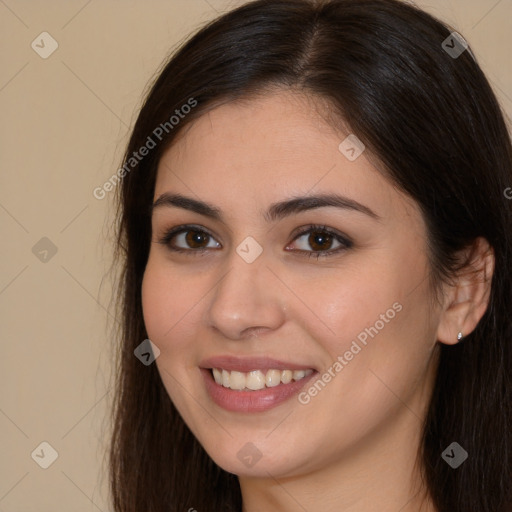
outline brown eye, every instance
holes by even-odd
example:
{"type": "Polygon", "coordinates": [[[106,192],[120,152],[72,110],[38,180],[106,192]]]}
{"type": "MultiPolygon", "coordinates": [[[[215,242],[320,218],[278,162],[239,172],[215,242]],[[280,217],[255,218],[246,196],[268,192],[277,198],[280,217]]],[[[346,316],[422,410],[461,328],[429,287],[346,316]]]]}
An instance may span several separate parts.
{"type": "Polygon", "coordinates": [[[329,256],[351,248],[353,243],[349,238],[336,232],[325,226],[317,226],[313,225],[299,233],[294,239],[294,243],[297,246],[294,252],[298,252],[299,254],[317,257],[329,256]]]}
{"type": "Polygon", "coordinates": [[[210,238],[209,234],[199,231],[190,230],[186,232],[185,240],[189,247],[194,248],[203,248],[202,244],[210,238]]]}
{"type": "Polygon", "coordinates": [[[201,253],[211,248],[216,249],[221,247],[210,234],[202,229],[192,226],[179,226],[166,232],[158,242],[167,246],[171,251],[180,252],[187,252],[192,254],[197,253],[201,253]]]}
{"type": "Polygon", "coordinates": [[[308,242],[313,249],[318,251],[325,250],[329,250],[332,244],[333,240],[332,235],[319,231],[311,232],[308,238],[308,242]]]}

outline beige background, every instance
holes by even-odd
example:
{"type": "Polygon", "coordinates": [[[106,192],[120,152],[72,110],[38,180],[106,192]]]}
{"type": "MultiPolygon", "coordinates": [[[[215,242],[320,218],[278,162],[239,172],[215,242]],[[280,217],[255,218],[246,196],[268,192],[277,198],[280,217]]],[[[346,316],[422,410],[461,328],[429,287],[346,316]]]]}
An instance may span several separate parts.
{"type": "MultiPolygon", "coordinates": [[[[115,313],[109,305],[112,289],[107,273],[109,269],[113,194],[100,201],[91,193],[116,171],[145,86],[171,48],[207,20],[244,1],[212,0],[100,0],[0,0],[1,73],[0,78],[1,131],[0,136],[0,219],[2,242],[0,249],[1,373],[0,404],[0,512],[109,511],[106,471],[103,465],[110,395],[111,341],[107,333],[115,313]],[[44,60],[30,46],[43,30],[48,32],[60,45],[52,55],[44,60]],[[30,456],[46,440],[59,454],[49,469],[42,469],[30,456]],[[51,240],[58,252],[45,254],[43,241],[37,256],[32,249],[43,236],[51,240]]],[[[416,3],[445,20],[464,34],[494,87],[509,117],[512,113],[512,75],[510,52],[512,45],[512,0],[435,0],[416,3]]],[[[48,461],[50,451],[39,448],[33,458],[48,461]]]]}

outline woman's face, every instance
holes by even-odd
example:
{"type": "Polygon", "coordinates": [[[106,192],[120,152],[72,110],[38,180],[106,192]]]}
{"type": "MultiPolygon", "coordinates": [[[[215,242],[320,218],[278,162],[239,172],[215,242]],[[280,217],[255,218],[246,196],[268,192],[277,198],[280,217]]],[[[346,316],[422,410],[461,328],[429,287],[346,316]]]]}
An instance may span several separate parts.
{"type": "Polygon", "coordinates": [[[425,225],[417,206],[382,177],[351,140],[343,142],[349,134],[336,133],[298,92],[274,93],[249,102],[225,104],[198,118],[163,156],[159,164],[152,221],[153,239],[142,287],[144,318],[149,338],[161,351],[156,363],[167,392],[189,428],[217,464],[236,475],[292,476],[328,466],[375,444],[380,435],[404,443],[412,440],[428,401],[435,360],[432,356],[441,312],[431,308],[425,225]],[[184,225],[189,226],[161,243],[169,229],[184,225]],[[317,197],[341,196],[328,207],[317,197]],[[215,383],[211,368],[219,368],[223,384],[215,383]],[[173,202],[170,194],[186,197],[189,201],[173,202]]]}

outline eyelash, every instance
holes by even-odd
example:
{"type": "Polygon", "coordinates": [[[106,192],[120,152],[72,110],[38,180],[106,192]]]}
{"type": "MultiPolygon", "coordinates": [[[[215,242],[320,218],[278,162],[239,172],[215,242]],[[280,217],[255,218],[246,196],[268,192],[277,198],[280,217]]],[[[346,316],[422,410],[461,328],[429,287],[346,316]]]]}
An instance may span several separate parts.
{"type": "MultiPolygon", "coordinates": [[[[293,237],[292,242],[304,235],[312,232],[316,232],[330,235],[342,245],[336,249],[332,249],[327,251],[314,251],[292,250],[300,255],[305,257],[307,252],[309,258],[314,257],[317,259],[330,256],[351,248],[353,245],[352,241],[324,225],[308,225],[293,237]]],[[[187,249],[170,246],[171,241],[176,235],[192,231],[209,236],[208,237],[215,238],[209,232],[198,226],[192,225],[180,225],[165,232],[157,242],[167,246],[170,251],[191,254],[195,256],[204,254],[209,248],[191,249],[187,249]]]]}

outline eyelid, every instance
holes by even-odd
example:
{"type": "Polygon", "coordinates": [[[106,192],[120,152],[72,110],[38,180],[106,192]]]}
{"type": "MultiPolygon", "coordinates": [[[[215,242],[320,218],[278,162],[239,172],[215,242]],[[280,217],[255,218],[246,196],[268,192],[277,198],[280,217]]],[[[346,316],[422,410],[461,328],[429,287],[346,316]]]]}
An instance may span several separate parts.
{"type": "Polygon", "coordinates": [[[169,245],[171,240],[176,236],[182,233],[186,233],[188,231],[195,231],[206,234],[212,239],[217,240],[217,236],[213,234],[207,229],[202,226],[193,224],[181,224],[183,225],[178,225],[164,231],[163,235],[158,238],[158,243],[168,246],[171,251],[178,252],[185,252],[194,253],[203,252],[209,248],[195,249],[189,249],[170,247],[169,245]]]}
{"type": "Polygon", "coordinates": [[[310,225],[302,227],[295,231],[293,235],[292,243],[303,235],[314,232],[326,233],[332,236],[340,245],[340,247],[323,251],[307,251],[299,249],[296,249],[292,251],[300,254],[318,257],[328,256],[338,254],[353,247],[353,242],[349,237],[336,230],[325,225],[311,224],[310,225]]]}

